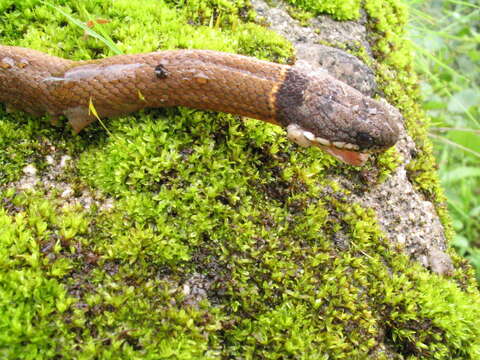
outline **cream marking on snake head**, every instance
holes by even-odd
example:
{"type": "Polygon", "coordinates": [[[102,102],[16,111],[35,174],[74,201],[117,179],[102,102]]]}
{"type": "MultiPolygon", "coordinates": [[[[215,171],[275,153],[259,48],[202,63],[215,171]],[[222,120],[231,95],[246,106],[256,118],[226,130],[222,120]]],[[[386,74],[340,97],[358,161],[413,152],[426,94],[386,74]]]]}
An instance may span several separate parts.
{"type": "Polygon", "coordinates": [[[304,129],[297,124],[289,124],[287,127],[287,138],[303,147],[314,145],[319,147],[341,161],[354,166],[362,166],[367,161],[369,154],[358,152],[359,146],[357,145],[338,141],[336,142],[330,142],[329,140],[319,137],[315,137],[314,134],[304,129]]]}
{"type": "Polygon", "coordinates": [[[299,125],[295,124],[289,124],[287,127],[287,138],[292,141],[303,147],[307,147],[311,145],[312,143],[305,135],[305,133],[313,134],[303,130],[299,125]]]}
{"type": "Polygon", "coordinates": [[[292,141],[303,147],[307,147],[313,145],[320,145],[330,147],[334,147],[339,149],[343,149],[355,151],[359,150],[359,145],[343,142],[332,142],[326,139],[320,137],[316,137],[313,133],[305,130],[297,124],[290,124],[287,128],[287,138],[292,141]]]}
{"type": "Polygon", "coordinates": [[[345,146],[346,149],[353,150],[359,150],[359,146],[358,145],[346,143],[345,146]]]}
{"type": "Polygon", "coordinates": [[[304,137],[308,140],[312,142],[316,141],[315,140],[315,135],[313,133],[306,131],[304,131],[303,134],[304,137]]]}
{"type": "Polygon", "coordinates": [[[321,145],[327,146],[331,146],[331,142],[326,139],[320,137],[316,137],[315,140],[315,142],[321,145]]]}

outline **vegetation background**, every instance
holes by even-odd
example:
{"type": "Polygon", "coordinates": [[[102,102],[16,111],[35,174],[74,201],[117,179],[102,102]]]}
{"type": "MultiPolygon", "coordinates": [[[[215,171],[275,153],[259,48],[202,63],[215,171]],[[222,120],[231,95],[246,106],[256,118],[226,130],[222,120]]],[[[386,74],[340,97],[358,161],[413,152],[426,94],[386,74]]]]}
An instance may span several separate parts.
{"type": "Polygon", "coordinates": [[[441,181],[446,193],[456,235],[453,244],[459,253],[469,259],[476,271],[477,279],[480,281],[480,98],[480,0],[463,1],[451,0],[446,1],[442,0],[427,1],[419,0],[405,0],[411,9],[409,32],[416,50],[416,66],[423,79],[421,83],[424,100],[424,107],[431,119],[430,135],[435,145],[435,154],[437,159],[441,181]]]}

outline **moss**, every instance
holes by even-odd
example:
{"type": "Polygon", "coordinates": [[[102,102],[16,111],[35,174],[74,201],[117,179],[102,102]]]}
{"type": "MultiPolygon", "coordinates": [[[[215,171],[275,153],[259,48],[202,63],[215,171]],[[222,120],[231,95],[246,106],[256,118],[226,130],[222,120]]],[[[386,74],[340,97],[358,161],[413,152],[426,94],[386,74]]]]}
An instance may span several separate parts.
{"type": "Polygon", "coordinates": [[[24,139],[30,137],[32,132],[27,130],[20,132],[18,132],[14,122],[0,121],[0,132],[2,135],[2,151],[0,154],[0,184],[5,184],[19,179],[22,169],[26,164],[27,159],[35,154],[38,148],[37,144],[33,144],[24,140],[24,139]]]}
{"type": "MultiPolygon", "coordinates": [[[[75,300],[67,293],[60,279],[72,268],[69,258],[61,253],[61,244],[50,239],[52,229],[62,223],[62,217],[55,214],[51,203],[39,197],[22,195],[17,197],[12,197],[14,191],[9,191],[1,197],[11,202],[11,207],[23,209],[10,217],[4,209],[0,209],[0,241],[1,245],[0,254],[2,271],[0,277],[1,289],[0,304],[1,322],[0,343],[0,352],[3,358],[50,358],[55,355],[57,343],[50,340],[54,338],[60,343],[73,339],[74,334],[68,332],[64,323],[66,312],[75,300]],[[45,248],[48,241],[52,241],[49,252],[50,256],[46,256],[45,248]]],[[[64,225],[63,230],[68,229],[64,225]]]]}
{"type": "MultiPolygon", "coordinates": [[[[325,13],[330,15],[337,20],[351,20],[358,19],[360,15],[360,8],[361,2],[358,0],[337,0],[333,1],[325,0],[287,0],[288,3],[312,13],[314,15],[325,13]]],[[[305,13],[303,13],[300,18],[305,18],[305,13]]]]}
{"type": "MultiPolygon", "coordinates": [[[[458,271],[452,279],[440,278],[411,263],[380,231],[373,211],[351,203],[348,192],[329,178],[347,169],[315,149],[300,150],[284,138],[281,128],[229,115],[177,108],[151,110],[107,122],[110,136],[96,123],[75,137],[63,128],[50,128],[46,119],[33,120],[22,115],[0,115],[0,140],[8,152],[0,157],[2,169],[7,169],[0,196],[4,208],[0,216],[0,260],[2,271],[0,278],[0,352],[2,358],[203,358],[303,358],[388,359],[393,352],[397,358],[478,358],[478,295],[472,276],[458,271]],[[11,181],[21,177],[24,165],[33,163],[39,171],[40,181],[33,192],[22,192],[11,181]],[[72,156],[72,166],[56,173],[45,159],[49,155],[59,158],[59,153],[72,156]],[[75,195],[67,201],[61,191],[64,182],[74,187],[75,195]]],[[[207,48],[242,53],[286,63],[293,59],[291,45],[262,27],[251,23],[251,10],[242,2],[221,0],[177,2],[141,1],[88,1],[75,8],[66,1],[62,9],[83,21],[98,18],[111,20],[103,27],[123,52],[139,52],[162,48],[207,48]]],[[[366,2],[377,57],[380,83],[390,100],[402,108],[416,141],[429,149],[420,129],[414,79],[409,71],[409,47],[400,39],[405,13],[394,3],[366,2]]],[[[67,24],[66,19],[38,1],[3,2],[0,7],[8,21],[1,24],[4,43],[34,47],[84,60],[111,51],[93,38],[82,39],[82,31],[67,24]]],[[[425,187],[423,191],[440,202],[428,158],[415,175],[425,187]]],[[[395,167],[399,159],[393,151],[377,159],[382,179],[395,167]]],[[[356,16],[354,6],[350,15],[339,12],[336,17],[356,16]]]]}

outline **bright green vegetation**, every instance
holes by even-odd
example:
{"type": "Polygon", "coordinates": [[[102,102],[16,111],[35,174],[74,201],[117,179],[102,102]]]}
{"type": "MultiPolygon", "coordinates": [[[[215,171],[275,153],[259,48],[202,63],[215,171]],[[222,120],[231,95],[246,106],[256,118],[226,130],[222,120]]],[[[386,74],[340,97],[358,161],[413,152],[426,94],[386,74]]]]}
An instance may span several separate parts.
{"type": "MultiPolygon", "coordinates": [[[[405,258],[400,248],[393,247],[379,229],[374,212],[351,203],[347,191],[329,178],[332,174],[356,172],[314,149],[301,149],[286,140],[281,129],[260,122],[227,115],[177,108],[149,111],[106,122],[110,135],[97,123],[75,137],[64,127],[51,127],[46,119],[31,119],[23,114],[0,114],[1,165],[0,216],[0,357],[8,359],[121,359],[219,359],[226,358],[269,359],[299,358],[306,359],[386,359],[394,352],[397,359],[477,359],[480,355],[480,298],[473,276],[457,258],[457,271],[450,278],[434,275],[405,258]],[[26,164],[33,164],[38,170],[38,176],[53,182],[53,188],[44,181],[28,192],[20,191],[13,182],[21,178],[26,164]],[[73,160],[57,174],[46,157],[52,155],[56,164],[65,153],[73,160]],[[74,197],[63,196],[63,184],[70,185],[74,197]],[[72,200],[86,201],[85,196],[94,199],[88,207],[72,200]]],[[[250,22],[252,15],[245,3],[222,0],[184,2],[89,0],[74,8],[71,4],[60,8],[78,20],[111,19],[98,30],[124,52],[139,52],[162,48],[206,48],[243,53],[284,63],[292,57],[291,45],[262,27],[250,22]]],[[[64,16],[38,1],[0,1],[2,43],[27,46],[78,59],[113,53],[106,45],[92,38],[82,39],[82,30],[67,23],[64,16]]],[[[366,6],[377,47],[379,82],[392,102],[401,107],[410,125],[420,121],[408,47],[400,38],[406,17],[405,9],[392,2],[370,0],[366,6]]],[[[412,178],[437,207],[447,222],[429,154],[413,165],[412,178]]],[[[388,175],[398,158],[392,151],[378,159],[381,178],[388,175]]],[[[429,149],[428,141],[417,124],[411,131],[416,140],[429,149]]]]}
{"type": "Polygon", "coordinates": [[[480,224],[478,220],[480,215],[480,64],[480,41],[479,28],[475,26],[480,22],[480,1],[461,2],[457,1],[432,2],[410,1],[413,8],[410,33],[416,44],[416,66],[426,81],[422,85],[422,94],[425,100],[424,107],[431,118],[432,127],[430,133],[435,143],[435,153],[439,166],[440,179],[446,191],[449,206],[453,219],[453,225],[457,233],[453,244],[461,254],[467,257],[476,269],[480,281],[480,224]]]}
{"type": "Polygon", "coordinates": [[[325,13],[332,15],[335,19],[342,20],[351,20],[359,18],[361,6],[360,7],[361,0],[328,1],[330,0],[287,0],[286,2],[309,12],[316,15],[320,14],[325,13]]]}

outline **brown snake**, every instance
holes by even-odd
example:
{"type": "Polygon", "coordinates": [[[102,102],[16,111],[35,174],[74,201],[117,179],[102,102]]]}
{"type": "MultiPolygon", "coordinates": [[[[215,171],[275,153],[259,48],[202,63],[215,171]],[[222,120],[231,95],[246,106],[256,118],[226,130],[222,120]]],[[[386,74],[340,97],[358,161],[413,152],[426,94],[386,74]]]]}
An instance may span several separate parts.
{"type": "Polygon", "coordinates": [[[218,111],[241,115],[269,122],[286,127],[288,138],[303,146],[315,145],[322,148],[343,161],[353,165],[363,165],[369,153],[382,151],[394,145],[399,137],[398,115],[388,104],[371,99],[323,71],[310,71],[299,66],[287,66],[238,55],[205,50],[187,50],[167,51],[130,55],[121,55],[93,61],[72,61],[52,56],[30,49],[0,45],[0,102],[7,103],[7,110],[14,109],[22,110],[35,115],[49,114],[54,118],[64,114],[77,133],[97,118],[89,111],[91,103],[100,117],[118,116],[145,108],[179,106],[218,111]]]}

